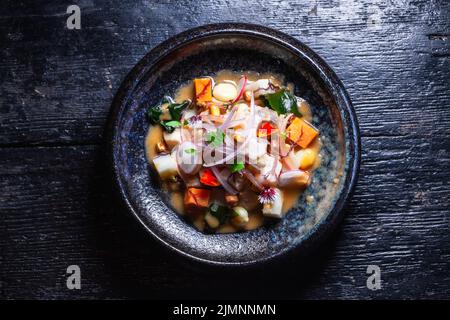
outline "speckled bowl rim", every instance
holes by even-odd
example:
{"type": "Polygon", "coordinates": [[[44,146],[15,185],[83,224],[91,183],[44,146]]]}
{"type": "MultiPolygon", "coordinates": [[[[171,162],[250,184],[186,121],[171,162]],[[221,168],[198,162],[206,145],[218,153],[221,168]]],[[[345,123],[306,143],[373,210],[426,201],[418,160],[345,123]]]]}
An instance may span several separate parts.
{"type": "Polygon", "coordinates": [[[114,98],[108,119],[105,133],[108,161],[112,170],[114,189],[124,201],[127,208],[147,231],[167,248],[197,262],[220,266],[252,266],[261,264],[287,255],[293,251],[302,248],[304,252],[322,242],[327,238],[343,218],[343,208],[353,191],[358,178],[361,158],[361,147],[359,127],[357,117],[349,96],[342,82],[328,64],[312,50],[300,41],[282,32],[259,25],[243,23],[219,23],[206,25],[184,31],[164,41],[155,47],[141,59],[129,73],[123,81],[114,98]],[[335,100],[344,124],[346,124],[346,145],[349,155],[346,179],[342,189],[333,207],[327,216],[308,231],[300,243],[278,253],[258,259],[247,261],[231,262],[215,261],[192,255],[170,244],[153,232],[141,218],[132,205],[125,191],[124,184],[120,177],[114,151],[117,146],[117,140],[120,133],[117,130],[121,116],[126,107],[126,102],[140,81],[150,69],[166,55],[194,41],[204,38],[222,35],[246,35],[260,38],[278,44],[302,58],[316,74],[320,77],[330,94],[335,100]]]}

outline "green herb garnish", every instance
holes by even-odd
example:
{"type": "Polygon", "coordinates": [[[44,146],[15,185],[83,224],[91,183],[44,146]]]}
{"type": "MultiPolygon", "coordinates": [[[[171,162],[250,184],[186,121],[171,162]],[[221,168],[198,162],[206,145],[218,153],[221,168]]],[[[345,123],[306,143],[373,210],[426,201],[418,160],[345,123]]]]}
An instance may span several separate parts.
{"type": "Polygon", "coordinates": [[[171,103],[168,108],[172,120],[176,120],[178,121],[180,120],[182,115],[182,111],[188,107],[190,105],[191,101],[189,100],[184,100],[183,102],[179,103],[171,103]]]}
{"type": "Polygon", "coordinates": [[[160,122],[160,116],[163,114],[162,109],[160,105],[159,105],[152,107],[147,110],[147,116],[149,120],[152,124],[156,124],[160,122]]]}
{"type": "Polygon", "coordinates": [[[163,123],[166,125],[164,126],[175,127],[173,128],[179,127],[181,126],[181,122],[173,120],[171,121],[170,121],[163,123]]]}
{"type": "Polygon", "coordinates": [[[302,115],[298,109],[297,98],[291,93],[286,89],[282,89],[276,92],[268,94],[262,95],[262,98],[264,102],[266,107],[268,107],[273,110],[279,114],[293,113],[297,116],[301,117],[302,115]]]}
{"type": "Polygon", "coordinates": [[[212,215],[218,219],[220,223],[221,224],[225,223],[228,218],[229,215],[228,208],[217,203],[218,202],[213,202],[210,206],[209,211],[212,215]]]}
{"type": "Polygon", "coordinates": [[[170,133],[174,131],[175,128],[181,126],[180,119],[181,119],[182,111],[188,107],[190,103],[190,100],[186,100],[181,103],[176,103],[168,96],[164,96],[158,104],[147,109],[147,116],[149,120],[152,124],[160,124],[164,129],[170,133]],[[165,121],[161,120],[161,116],[166,114],[170,115],[170,121],[165,121]]]}
{"type": "Polygon", "coordinates": [[[235,163],[230,166],[230,171],[233,173],[238,172],[244,169],[245,167],[243,162],[242,161],[238,161],[240,162],[235,163]]]}
{"type": "Polygon", "coordinates": [[[218,129],[216,131],[210,132],[207,133],[205,138],[206,142],[214,147],[219,147],[224,142],[225,134],[222,130],[218,129]]]}
{"type": "Polygon", "coordinates": [[[196,150],[193,148],[187,148],[189,149],[185,149],[184,151],[189,154],[195,154],[196,150]]]}

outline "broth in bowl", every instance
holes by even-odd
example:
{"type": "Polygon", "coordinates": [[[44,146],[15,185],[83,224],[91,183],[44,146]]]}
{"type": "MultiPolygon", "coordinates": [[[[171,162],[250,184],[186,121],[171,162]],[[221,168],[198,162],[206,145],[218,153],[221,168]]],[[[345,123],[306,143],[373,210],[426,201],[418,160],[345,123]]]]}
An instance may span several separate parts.
{"type": "Polygon", "coordinates": [[[150,124],[145,144],[148,161],[155,169],[159,176],[163,189],[169,193],[172,206],[179,214],[187,217],[197,229],[209,232],[227,233],[258,228],[267,219],[282,219],[286,212],[297,203],[299,196],[311,182],[313,171],[320,166],[321,139],[319,130],[314,126],[310,106],[304,98],[293,95],[293,85],[284,83],[283,77],[275,74],[261,74],[249,72],[222,71],[214,75],[196,78],[180,87],[172,96],[164,96],[157,105],[149,107],[147,113],[150,124]]]}

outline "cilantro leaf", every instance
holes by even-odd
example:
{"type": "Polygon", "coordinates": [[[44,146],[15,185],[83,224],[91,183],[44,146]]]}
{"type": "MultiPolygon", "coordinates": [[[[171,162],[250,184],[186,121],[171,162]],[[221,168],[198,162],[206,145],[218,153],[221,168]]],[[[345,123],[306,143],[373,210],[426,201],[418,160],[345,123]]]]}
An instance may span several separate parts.
{"type": "Polygon", "coordinates": [[[164,129],[166,131],[170,133],[174,132],[175,128],[176,127],[168,126],[167,127],[166,122],[162,121],[159,122],[160,124],[164,129]]]}
{"type": "Polygon", "coordinates": [[[235,163],[230,166],[230,171],[233,173],[238,172],[244,169],[245,167],[243,162],[242,161],[238,161],[240,162],[235,163]]]}
{"type": "Polygon", "coordinates": [[[187,148],[189,149],[185,149],[184,151],[189,154],[195,154],[196,152],[197,151],[193,148],[187,148]]]}
{"type": "Polygon", "coordinates": [[[170,127],[174,127],[174,128],[182,126],[180,125],[182,124],[178,121],[173,120],[171,121],[165,122],[165,125],[170,127]]]}
{"type": "Polygon", "coordinates": [[[218,129],[215,131],[209,132],[207,133],[205,138],[206,142],[214,147],[219,147],[224,142],[225,134],[222,130],[218,129]]]}

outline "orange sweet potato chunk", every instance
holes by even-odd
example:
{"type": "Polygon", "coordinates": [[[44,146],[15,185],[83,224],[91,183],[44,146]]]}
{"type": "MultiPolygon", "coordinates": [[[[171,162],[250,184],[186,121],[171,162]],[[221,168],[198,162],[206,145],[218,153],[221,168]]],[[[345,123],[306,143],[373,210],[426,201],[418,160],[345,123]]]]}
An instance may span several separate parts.
{"type": "Polygon", "coordinates": [[[196,78],[194,80],[195,96],[197,103],[201,103],[208,102],[212,100],[212,83],[210,78],[196,78]]]}
{"type": "Polygon", "coordinates": [[[206,209],[209,205],[209,200],[211,191],[207,189],[195,188],[191,187],[186,190],[185,194],[184,201],[185,208],[187,211],[200,210],[206,209]]]}
{"type": "Polygon", "coordinates": [[[308,147],[313,140],[318,136],[318,130],[306,121],[296,117],[289,126],[286,131],[288,138],[299,145],[300,147],[304,148],[308,147]]]}

